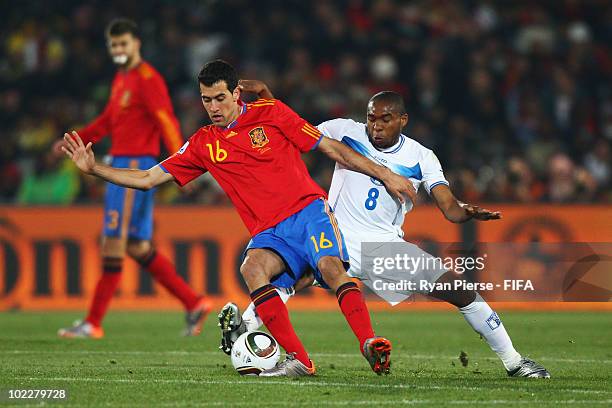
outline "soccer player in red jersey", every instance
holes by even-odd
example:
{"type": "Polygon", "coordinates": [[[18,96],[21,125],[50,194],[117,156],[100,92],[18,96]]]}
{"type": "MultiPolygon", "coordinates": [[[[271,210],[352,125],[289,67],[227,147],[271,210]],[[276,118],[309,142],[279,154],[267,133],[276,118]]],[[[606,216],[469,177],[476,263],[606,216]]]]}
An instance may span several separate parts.
{"type": "MultiPolygon", "coordinates": [[[[160,139],[164,140],[167,150],[174,153],[182,145],[183,141],[164,79],[153,67],[142,59],[140,53],[141,44],[136,23],[125,19],[118,19],[111,22],[106,31],[106,36],[111,57],[118,69],[112,83],[110,98],[102,114],[87,126],[78,132],[85,143],[96,143],[107,135],[111,136],[112,165],[116,167],[147,169],[156,164],[160,151],[160,139]]],[[[104,239],[102,245],[102,275],[96,286],[94,297],[87,317],[70,328],[60,329],[58,333],[61,337],[83,337],[98,338],[104,335],[101,323],[113,295],[119,283],[125,252],[149,272],[153,278],[180,300],[187,312],[187,326],[183,335],[198,335],[209,308],[204,298],[197,295],[176,272],[175,267],[168,258],[156,251],[152,243],[154,190],[143,192],[122,187],[109,183],[106,190],[104,221],[104,239]]]]}
{"type": "Polygon", "coordinates": [[[317,148],[329,157],[349,168],[381,180],[391,195],[403,203],[405,195],[414,200],[416,192],[408,180],[356,153],[338,141],[322,137],[320,132],[279,100],[263,99],[247,104],[241,102],[237,76],[232,66],[218,59],[205,65],[198,77],[203,105],[213,124],[202,127],[172,156],[148,170],[120,169],[96,163],[90,143],[84,145],[77,132],[66,134],[63,149],[82,171],[122,186],[147,190],[172,179],[182,186],[208,170],[231,199],[252,236],[240,271],[249,289],[258,314],[268,329],[288,354],[287,359],[272,369],[263,371],[261,376],[292,376],[313,375],[316,369],[291,325],[286,307],[271,282],[275,276],[286,270],[297,278],[312,269],[320,284],[335,291],[342,311],[359,342],[360,350],[377,374],[389,373],[391,344],[386,338],[375,336],[366,304],[358,287],[347,275],[348,259],[342,235],[323,191],[310,177],[300,154],[317,148]]]}

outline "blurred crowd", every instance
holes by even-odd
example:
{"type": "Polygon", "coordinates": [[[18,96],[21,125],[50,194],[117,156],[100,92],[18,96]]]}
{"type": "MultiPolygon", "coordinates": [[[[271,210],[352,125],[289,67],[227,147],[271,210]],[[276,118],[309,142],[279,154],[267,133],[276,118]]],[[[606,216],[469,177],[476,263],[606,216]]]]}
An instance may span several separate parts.
{"type": "MultiPolygon", "coordinates": [[[[364,121],[367,99],[378,90],[391,89],[404,95],[411,120],[403,133],[436,151],[456,196],[470,202],[580,202],[591,203],[612,202],[612,53],[612,5],[608,0],[508,1],[431,0],[262,1],[235,0],[217,1],[55,1],[7,2],[0,34],[0,201],[5,203],[54,204],[100,202],[104,188],[97,180],[81,176],[69,162],[49,154],[51,144],[67,130],[80,127],[101,112],[107,99],[114,68],[107,54],[103,31],[113,17],[126,16],[139,22],[143,35],[143,56],[166,77],[185,138],[208,121],[200,103],[196,77],[204,62],[221,57],[235,64],[243,78],[257,78],[266,81],[275,95],[314,124],[339,116],[364,121]]],[[[158,195],[158,202],[228,203],[212,178],[203,176],[188,193],[165,187],[158,195]]],[[[327,188],[334,165],[316,153],[304,157],[315,179],[327,188]]],[[[109,147],[107,140],[94,148],[100,155],[109,147]]]]}

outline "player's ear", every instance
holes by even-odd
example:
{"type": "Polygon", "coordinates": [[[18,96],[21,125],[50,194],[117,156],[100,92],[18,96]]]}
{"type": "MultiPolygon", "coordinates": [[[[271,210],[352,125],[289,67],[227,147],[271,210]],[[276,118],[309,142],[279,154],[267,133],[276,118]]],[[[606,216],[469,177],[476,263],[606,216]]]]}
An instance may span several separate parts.
{"type": "Polygon", "coordinates": [[[236,87],[233,91],[232,95],[234,102],[236,102],[240,99],[241,93],[240,87],[236,86],[236,87]]]}
{"type": "Polygon", "coordinates": [[[407,125],[409,121],[409,117],[408,113],[405,113],[401,115],[400,119],[401,127],[403,128],[407,125]]]}

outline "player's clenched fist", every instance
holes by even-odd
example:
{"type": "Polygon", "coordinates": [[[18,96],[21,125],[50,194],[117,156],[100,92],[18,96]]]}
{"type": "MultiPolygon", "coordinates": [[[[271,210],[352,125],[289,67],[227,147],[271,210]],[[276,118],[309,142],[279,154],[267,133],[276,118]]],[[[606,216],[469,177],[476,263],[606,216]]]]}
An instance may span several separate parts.
{"type": "Polygon", "coordinates": [[[257,80],[252,80],[242,79],[238,81],[238,86],[241,92],[247,92],[257,94],[259,98],[263,98],[272,99],[274,98],[271,92],[265,83],[261,81],[257,80]]]}
{"type": "Polygon", "coordinates": [[[406,195],[415,206],[416,204],[416,191],[411,181],[403,176],[398,175],[390,170],[388,170],[387,175],[384,179],[380,180],[383,182],[386,189],[391,196],[396,198],[402,203],[404,203],[404,198],[406,195]]]}
{"type": "Polygon", "coordinates": [[[92,143],[90,142],[85,146],[82,140],[76,131],[73,131],[72,134],[64,133],[64,143],[61,148],[66,154],[75,164],[81,171],[88,174],[92,174],[95,164],[95,157],[92,148],[92,143]]]}

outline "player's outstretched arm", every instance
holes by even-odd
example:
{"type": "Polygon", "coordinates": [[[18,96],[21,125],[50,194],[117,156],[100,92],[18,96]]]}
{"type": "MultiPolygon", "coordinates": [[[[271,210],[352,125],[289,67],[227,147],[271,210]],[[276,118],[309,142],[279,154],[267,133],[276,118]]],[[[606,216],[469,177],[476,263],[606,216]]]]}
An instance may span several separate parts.
{"type": "Polygon", "coordinates": [[[353,150],[336,140],[323,136],[317,148],[333,160],[341,164],[348,169],[362,173],[375,178],[384,183],[385,187],[391,196],[397,198],[402,204],[404,201],[404,196],[407,196],[415,205],[416,201],[416,192],[412,184],[407,178],[397,175],[387,168],[378,164],[371,160],[357,153],[353,150]]]}
{"type": "Polygon", "coordinates": [[[431,194],[440,210],[448,220],[454,223],[461,223],[473,219],[481,221],[493,220],[501,218],[501,212],[497,211],[492,211],[478,207],[478,206],[461,202],[455,197],[448,186],[444,184],[436,185],[431,191],[431,194]]]}
{"type": "Polygon", "coordinates": [[[125,187],[143,190],[148,190],[173,179],[173,176],[163,171],[160,166],[156,166],[148,170],[128,169],[119,169],[104,165],[96,162],[92,147],[91,141],[85,146],[82,141],[77,132],[73,131],[72,134],[64,133],[64,144],[61,149],[75,164],[83,173],[96,176],[112,183],[125,187]]]}

